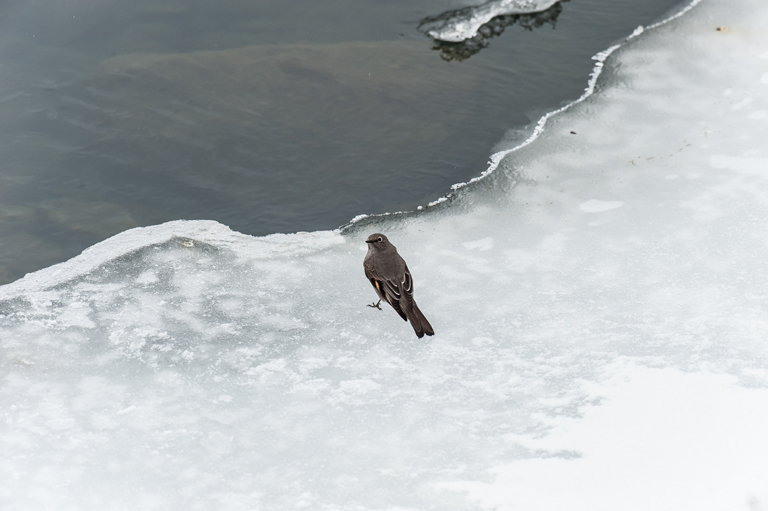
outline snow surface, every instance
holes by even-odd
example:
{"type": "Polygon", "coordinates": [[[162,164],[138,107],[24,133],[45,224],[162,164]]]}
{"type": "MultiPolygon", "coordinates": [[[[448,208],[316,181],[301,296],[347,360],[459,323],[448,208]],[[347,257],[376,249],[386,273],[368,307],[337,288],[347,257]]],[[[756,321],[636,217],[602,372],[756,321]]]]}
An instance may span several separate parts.
{"type": "Polygon", "coordinates": [[[458,190],[456,198],[417,214],[363,219],[349,231],[248,237],[213,222],[177,222],[129,231],[97,245],[76,258],[0,288],[0,508],[4,510],[518,510],[768,510],[768,153],[768,5],[762,0],[709,0],[669,24],[642,33],[608,59],[596,94],[551,119],[537,140],[507,155],[485,179],[458,190]],[[413,271],[417,300],[438,334],[420,341],[394,311],[367,308],[376,295],[363,275],[364,237],[374,231],[387,232],[413,271]]]}

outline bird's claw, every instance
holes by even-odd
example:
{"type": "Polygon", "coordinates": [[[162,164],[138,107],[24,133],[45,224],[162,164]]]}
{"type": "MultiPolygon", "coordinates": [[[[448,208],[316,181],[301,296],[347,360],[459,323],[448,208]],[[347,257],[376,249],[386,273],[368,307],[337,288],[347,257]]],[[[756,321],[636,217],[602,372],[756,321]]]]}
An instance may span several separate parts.
{"type": "Polygon", "coordinates": [[[367,306],[372,308],[376,308],[380,310],[382,310],[380,306],[381,301],[380,299],[377,303],[367,304],[367,306]]]}

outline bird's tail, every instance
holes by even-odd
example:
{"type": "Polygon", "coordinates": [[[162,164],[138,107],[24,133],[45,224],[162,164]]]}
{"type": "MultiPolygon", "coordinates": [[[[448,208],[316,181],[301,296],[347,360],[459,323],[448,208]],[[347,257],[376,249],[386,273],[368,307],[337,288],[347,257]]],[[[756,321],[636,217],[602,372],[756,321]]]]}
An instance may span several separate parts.
{"type": "Polygon", "coordinates": [[[421,339],[424,335],[433,336],[434,332],[432,327],[415,302],[413,301],[410,308],[406,308],[404,311],[414,330],[417,336],[421,339]]]}

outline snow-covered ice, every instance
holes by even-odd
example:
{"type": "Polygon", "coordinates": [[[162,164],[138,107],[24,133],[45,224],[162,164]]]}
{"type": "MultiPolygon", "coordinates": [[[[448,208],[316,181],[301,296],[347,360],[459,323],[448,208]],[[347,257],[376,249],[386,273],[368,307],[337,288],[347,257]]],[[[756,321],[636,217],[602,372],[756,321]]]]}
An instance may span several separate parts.
{"type": "Polygon", "coordinates": [[[458,190],[455,198],[416,214],[364,219],[348,231],[248,237],[213,222],[178,222],[128,231],[91,248],[79,257],[0,288],[0,453],[0,510],[246,510],[317,509],[342,510],[746,510],[768,509],[768,186],[768,94],[768,5],[762,0],[706,0],[684,16],[635,38],[608,59],[596,94],[553,118],[536,141],[507,155],[487,178],[458,190]],[[365,235],[385,231],[406,258],[414,275],[417,300],[437,334],[421,341],[393,311],[365,307],[376,297],[362,273],[365,235]]]}

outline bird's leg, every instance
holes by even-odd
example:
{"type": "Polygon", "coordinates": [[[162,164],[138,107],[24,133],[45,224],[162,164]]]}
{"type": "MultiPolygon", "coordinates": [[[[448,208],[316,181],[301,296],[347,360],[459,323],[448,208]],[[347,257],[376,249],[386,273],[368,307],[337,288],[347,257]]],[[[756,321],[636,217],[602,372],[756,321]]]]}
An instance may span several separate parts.
{"type": "Polygon", "coordinates": [[[376,308],[380,310],[382,310],[380,306],[381,300],[381,298],[377,303],[373,304],[374,303],[366,305],[369,307],[376,308]]]}

